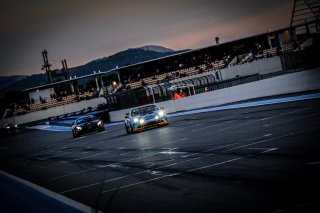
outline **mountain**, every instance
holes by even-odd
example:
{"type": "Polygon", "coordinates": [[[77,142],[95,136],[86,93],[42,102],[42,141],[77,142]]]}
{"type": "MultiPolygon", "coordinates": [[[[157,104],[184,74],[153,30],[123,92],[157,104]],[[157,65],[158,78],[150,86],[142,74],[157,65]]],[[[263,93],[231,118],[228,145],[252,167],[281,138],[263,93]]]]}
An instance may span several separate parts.
{"type": "MultiPolygon", "coordinates": [[[[142,48],[131,48],[127,50],[119,52],[111,56],[98,59],[92,61],[84,65],[70,69],[72,76],[77,75],[75,76],[80,76],[84,75],[91,74],[95,71],[104,71],[116,68],[117,67],[121,67],[130,65],[166,56],[176,53],[173,50],[169,52],[170,49],[162,47],[156,48],[158,51],[150,50],[142,48]],[[160,50],[164,50],[167,49],[167,52],[158,52],[160,50]]],[[[158,46],[153,46],[156,47],[158,46]]]]}
{"type": "Polygon", "coordinates": [[[2,90],[8,87],[14,83],[23,79],[27,77],[26,75],[13,75],[11,76],[0,76],[0,90],[2,90]]]}
{"type": "Polygon", "coordinates": [[[2,97],[6,92],[11,91],[19,91],[25,89],[34,87],[46,84],[47,82],[47,76],[44,74],[34,74],[26,77],[20,80],[12,82],[10,82],[9,86],[5,87],[3,87],[0,91],[0,97],[2,97]]]}
{"type": "Polygon", "coordinates": [[[171,49],[160,46],[154,45],[146,45],[148,46],[143,46],[136,49],[142,49],[148,51],[152,51],[162,53],[174,53],[175,51],[171,49]]]}
{"type": "MultiPolygon", "coordinates": [[[[78,67],[74,67],[69,69],[71,76],[75,76],[79,77],[85,75],[91,74],[95,71],[104,71],[113,69],[117,67],[121,67],[130,65],[166,56],[176,53],[181,51],[175,51],[168,48],[163,47],[154,45],[150,45],[137,48],[131,48],[127,50],[119,52],[113,55],[106,57],[96,59],[78,67]]],[[[36,74],[29,76],[21,76],[21,78],[11,76],[7,77],[0,77],[0,85],[2,86],[0,92],[0,98],[6,91],[14,91],[21,90],[37,86],[43,85],[47,83],[47,76],[43,73],[41,74],[36,74]],[[5,78],[4,82],[7,84],[1,84],[1,78],[5,78]]]]}

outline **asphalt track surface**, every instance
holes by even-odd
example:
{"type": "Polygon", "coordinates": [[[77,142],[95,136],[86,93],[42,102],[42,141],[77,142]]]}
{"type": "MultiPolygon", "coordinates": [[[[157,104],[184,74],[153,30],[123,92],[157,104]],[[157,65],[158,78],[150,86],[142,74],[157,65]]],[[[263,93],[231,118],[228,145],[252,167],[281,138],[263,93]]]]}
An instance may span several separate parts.
{"type": "Polygon", "coordinates": [[[217,111],[181,116],[171,118],[169,126],[153,129],[127,136],[123,125],[109,126],[105,132],[89,134],[73,140],[71,132],[56,132],[40,130],[21,130],[18,134],[8,135],[1,138],[0,149],[0,169],[7,172],[104,212],[308,212],[312,211],[319,212],[320,194],[320,98],[279,104],[217,111]]]}

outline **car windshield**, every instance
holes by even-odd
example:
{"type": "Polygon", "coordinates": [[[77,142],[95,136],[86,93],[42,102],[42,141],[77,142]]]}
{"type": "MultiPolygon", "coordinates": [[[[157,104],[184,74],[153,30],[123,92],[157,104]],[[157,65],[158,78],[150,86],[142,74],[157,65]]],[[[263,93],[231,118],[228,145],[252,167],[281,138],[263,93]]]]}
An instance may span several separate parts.
{"type": "Polygon", "coordinates": [[[94,120],[94,117],[84,117],[82,118],[81,118],[75,121],[77,122],[74,123],[79,124],[80,124],[94,120]]]}
{"type": "Polygon", "coordinates": [[[135,117],[133,116],[135,116],[148,114],[153,113],[153,112],[158,110],[158,108],[156,106],[152,105],[150,106],[139,108],[132,109],[131,114],[131,116],[135,117]]]}

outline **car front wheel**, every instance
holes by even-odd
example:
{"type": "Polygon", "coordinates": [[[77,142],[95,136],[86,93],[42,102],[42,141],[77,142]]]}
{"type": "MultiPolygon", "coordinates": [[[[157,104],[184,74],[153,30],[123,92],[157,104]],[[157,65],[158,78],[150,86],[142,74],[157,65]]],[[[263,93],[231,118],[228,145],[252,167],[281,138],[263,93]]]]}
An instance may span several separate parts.
{"type": "Polygon", "coordinates": [[[76,138],[80,136],[80,133],[76,133],[75,131],[72,131],[74,139],[75,138],[76,138]]]}
{"type": "Polygon", "coordinates": [[[129,134],[133,133],[132,132],[132,129],[125,124],[126,133],[129,134]]]}

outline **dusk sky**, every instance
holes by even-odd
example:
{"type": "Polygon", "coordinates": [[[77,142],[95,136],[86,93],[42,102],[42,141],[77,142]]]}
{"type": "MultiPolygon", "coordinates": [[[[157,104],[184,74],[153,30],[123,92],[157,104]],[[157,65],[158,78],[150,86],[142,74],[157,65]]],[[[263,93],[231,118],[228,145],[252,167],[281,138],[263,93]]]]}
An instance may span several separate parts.
{"type": "Polygon", "coordinates": [[[49,60],[54,68],[61,68],[61,59],[67,59],[69,68],[84,64],[94,59],[105,57],[126,49],[149,45],[159,45],[176,50],[200,48],[214,44],[214,37],[220,36],[220,43],[289,26],[294,0],[168,0],[155,1],[149,0],[120,0],[114,1],[104,0],[2,0],[0,4],[0,26],[1,30],[0,39],[0,75],[11,75],[20,74],[27,75],[41,73],[42,58],[41,51],[47,48],[49,60]]]}

